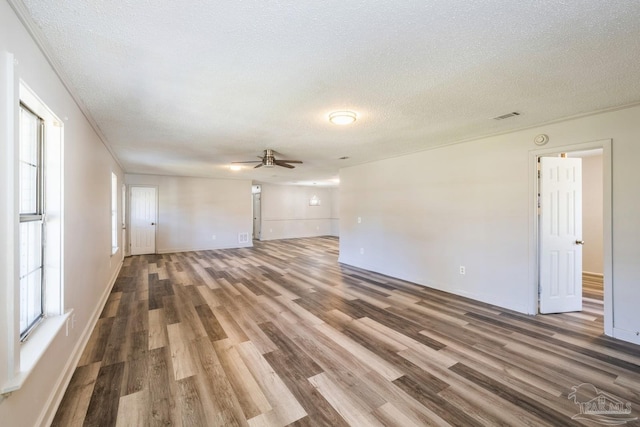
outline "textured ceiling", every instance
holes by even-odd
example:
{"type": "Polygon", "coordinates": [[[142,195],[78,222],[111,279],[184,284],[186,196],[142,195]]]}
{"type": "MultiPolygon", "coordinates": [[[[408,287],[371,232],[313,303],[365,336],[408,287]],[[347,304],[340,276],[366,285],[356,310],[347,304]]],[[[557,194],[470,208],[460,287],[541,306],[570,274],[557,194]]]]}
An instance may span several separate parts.
{"type": "Polygon", "coordinates": [[[640,3],[634,0],[533,1],[521,2],[511,0],[325,1],[217,1],[69,0],[61,1],[23,0],[27,13],[56,68],[128,173],[244,178],[268,182],[322,182],[337,177],[339,168],[459,141],[640,101],[640,3]],[[229,162],[253,159],[270,147],[283,157],[304,160],[294,171],[283,168],[229,171],[229,162]],[[356,124],[346,127],[331,125],[327,119],[329,111],[349,108],[360,114],[356,124]],[[498,122],[491,118],[513,111],[522,115],[498,122]]]}

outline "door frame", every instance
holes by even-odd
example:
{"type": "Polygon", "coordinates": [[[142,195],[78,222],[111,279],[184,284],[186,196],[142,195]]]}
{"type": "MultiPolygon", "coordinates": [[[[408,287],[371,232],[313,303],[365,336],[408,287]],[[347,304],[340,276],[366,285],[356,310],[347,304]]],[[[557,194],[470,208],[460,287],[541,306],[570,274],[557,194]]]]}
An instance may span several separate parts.
{"type": "Polygon", "coordinates": [[[261,214],[262,208],[262,192],[252,193],[252,211],[253,239],[257,240],[261,240],[262,222],[262,218],[261,214]],[[258,198],[259,204],[259,209],[258,213],[260,217],[259,218],[258,225],[256,228],[256,198],[258,198]]]}
{"type": "Polygon", "coordinates": [[[593,149],[603,149],[603,242],[604,304],[604,333],[609,336],[613,336],[614,332],[613,317],[613,267],[612,236],[613,232],[612,215],[612,139],[604,139],[595,141],[533,150],[529,151],[529,198],[530,202],[529,217],[529,283],[530,291],[529,314],[538,315],[538,289],[540,264],[539,259],[538,188],[538,157],[553,154],[558,154],[564,152],[583,151],[593,149]]]}
{"type": "Polygon", "coordinates": [[[155,188],[156,200],[155,199],[156,226],[154,232],[154,253],[158,253],[157,247],[158,227],[157,227],[159,219],[159,186],[157,185],[131,184],[127,184],[127,205],[126,209],[127,219],[127,226],[126,228],[128,244],[126,250],[127,255],[131,256],[131,236],[130,236],[132,227],[131,216],[131,208],[132,204],[131,202],[132,188],[136,187],[149,188],[155,188]]]}

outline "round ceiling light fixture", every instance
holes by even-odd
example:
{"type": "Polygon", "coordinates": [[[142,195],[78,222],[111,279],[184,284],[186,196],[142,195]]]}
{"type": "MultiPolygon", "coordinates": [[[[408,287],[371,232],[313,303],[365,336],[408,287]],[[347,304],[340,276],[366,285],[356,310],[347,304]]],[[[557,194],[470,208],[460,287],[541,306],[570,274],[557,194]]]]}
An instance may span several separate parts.
{"type": "Polygon", "coordinates": [[[357,114],[352,111],[344,110],[346,111],[336,111],[329,114],[329,121],[334,124],[339,125],[347,125],[351,124],[355,122],[357,118],[357,114]]]}

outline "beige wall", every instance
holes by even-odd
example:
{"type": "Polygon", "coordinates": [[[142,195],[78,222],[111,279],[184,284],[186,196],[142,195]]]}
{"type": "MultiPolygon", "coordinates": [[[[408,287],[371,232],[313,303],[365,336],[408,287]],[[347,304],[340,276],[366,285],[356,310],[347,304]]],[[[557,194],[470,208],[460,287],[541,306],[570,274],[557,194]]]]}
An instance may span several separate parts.
{"type": "Polygon", "coordinates": [[[563,147],[598,140],[612,140],[613,248],[612,300],[613,308],[613,335],[639,343],[640,313],[636,307],[640,297],[640,267],[637,244],[640,239],[640,192],[637,188],[640,172],[637,163],[640,158],[640,107],[636,106],[445,147],[340,170],[340,261],[525,313],[533,313],[534,287],[531,259],[535,259],[535,238],[532,234],[534,194],[531,154],[539,148],[533,142],[535,136],[542,133],[549,135],[550,141],[545,148],[563,147]],[[459,275],[459,266],[466,266],[466,275],[459,275]]]}
{"type": "Polygon", "coordinates": [[[14,199],[17,176],[10,171],[17,162],[12,148],[17,141],[12,129],[16,122],[9,116],[17,112],[19,100],[10,93],[20,79],[32,89],[47,107],[64,122],[63,175],[63,263],[64,311],[74,310],[75,327],[70,327],[68,337],[64,327],[55,335],[41,358],[20,389],[4,399],[0,396],[0,425],[17,427],[38,425],[51,419],[94,323],[121,265],[122,251],[111,255],[110,212],[111,171],[116,172],[120,184],[124,178],[122,171],[89,123],[7,2],[0,0],[0,101],[0,160],[0,286],[0,322],[0,383],[4,383],[10,375],[11,355],[7,356],[12,326],[7,307],[11,307],[15,296],[12,291],[16,282],[18,268],[13,256],[17,219],[14,199]],[[15,61],[4,61],[9,53],[15,61]]]}
{"type": "Polygon", "coordinates": [[[156,186],[158,190],[158,219],[156,243],[157,252],[162,253],[252,246],[252,197],[250,180],[232,180],[127,174],[125,177],[127,185],[143,185],[156,186]],[[239,243],[239,233],[248,233],[249,239],[247,243],[239,243]]]}
{"type": "Polygon", "coordinates": [[[306,186],[298,186],[267,184],[262,184],[262,217],[261,240],[268,240],[330,235],[335,235],[337,230],[335,225],[337,212],[333,209],[333,202],[336,192],[336,188],[326,188],[306,186]],[[315,195],[322,203],[318,206],[310,206],[309,201],[315,195]]]}
{"type": "Polygon", "coordinates": [[[582,157],[583,195],[583,239],[586,243],[583,247],[583,271],[592,273],[603,274],[603,187],[603,159],[601,154],[582,157]]]}

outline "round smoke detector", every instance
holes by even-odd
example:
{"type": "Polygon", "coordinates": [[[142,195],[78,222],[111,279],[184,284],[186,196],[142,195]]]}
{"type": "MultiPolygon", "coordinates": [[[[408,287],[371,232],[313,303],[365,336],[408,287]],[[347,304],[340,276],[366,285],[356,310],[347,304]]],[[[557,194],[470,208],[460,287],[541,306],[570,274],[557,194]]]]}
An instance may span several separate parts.
{"type": "Polygon", "coordinates": [[[544,145],[549,141],[549,137],[545,134],[539,134],[534,138],[534,142],[535,144],[540,146],[544,145]]]}

